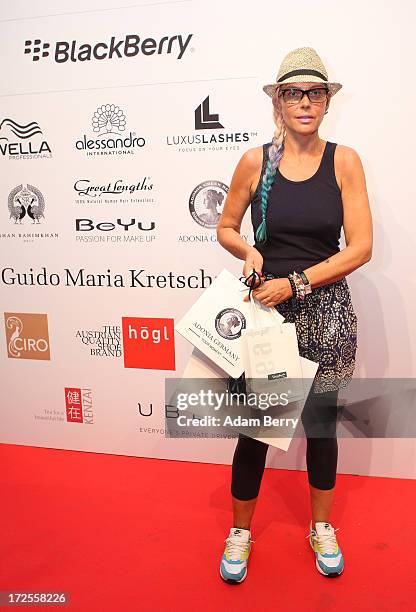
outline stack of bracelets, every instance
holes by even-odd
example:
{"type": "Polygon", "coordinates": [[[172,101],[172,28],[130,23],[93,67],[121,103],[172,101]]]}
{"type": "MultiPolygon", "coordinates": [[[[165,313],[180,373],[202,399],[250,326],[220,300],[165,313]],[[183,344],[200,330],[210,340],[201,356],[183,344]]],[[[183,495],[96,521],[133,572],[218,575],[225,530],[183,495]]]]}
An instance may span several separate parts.
{"type": "MultiPolygon", "coordinates": [[[[303,271],[299,273],[294,271],[288,275],[294,299],[304,300],[306,295],[312,292],[312,288],[306,275],[303,271]]],[[[245,284],[250,287],[250,296],[252,290],[256,286],[256,282],[260,280],[259,274],[253,269],[252,273],[244,280],[245,284]]],[[[279,277],[271,273],[266,273],[262,282],[279,277]]]]}
{"type": "Polygon", "coordinates": [[[304,272],[297,273],[295,270],[293,273],[288,274],[288,278],[290,282],[292,290],[293,296],[295,298],[303,301],[306,295],[312,292],[312,288],[308,279],[304,272]]]}

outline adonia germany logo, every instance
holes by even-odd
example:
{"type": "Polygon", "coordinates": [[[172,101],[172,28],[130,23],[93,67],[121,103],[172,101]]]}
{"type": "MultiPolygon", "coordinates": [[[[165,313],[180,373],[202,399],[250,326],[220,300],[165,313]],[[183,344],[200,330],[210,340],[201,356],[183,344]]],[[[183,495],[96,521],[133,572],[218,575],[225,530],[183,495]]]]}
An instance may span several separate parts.
{"type": "Polygon", "coordinates": [[[223,209],[226,196],[228,192],[229,187],[220,181],[214,180],[208,180],[197,185],[193,190],[189,199],[189,210],[192,217],[199,225],[211,229],[216,228],[223,209]]]}
{"type": "Polygon", "coordinates": [[[44,58],[51,57],[56,63],[60,64],[68,62],[79,62],[128,58],[139,56],[166,55],[171,55],[180,60],[188,49],[193,34],[184,35],[180,34],[169,36],[163,36],[157,39],[149,37],[144,38],[134,34],[129,34],[120,40],[113,36],[108,40],[94,43],[81,43],[75,40],[69,41],[44,42],[40,39],[26,40],[24,44],[24,54],[32,56],[32,61],[37,62],[44,58]]]}
{"type": "Polygon", "coordinates": [[[219,335],[228,340],[238,339],[241,335],[241,330],[246,327],[246,320],[242,312],[234,308],[225,308],[218,313],[215,318],[215,328],[219,335]]]}

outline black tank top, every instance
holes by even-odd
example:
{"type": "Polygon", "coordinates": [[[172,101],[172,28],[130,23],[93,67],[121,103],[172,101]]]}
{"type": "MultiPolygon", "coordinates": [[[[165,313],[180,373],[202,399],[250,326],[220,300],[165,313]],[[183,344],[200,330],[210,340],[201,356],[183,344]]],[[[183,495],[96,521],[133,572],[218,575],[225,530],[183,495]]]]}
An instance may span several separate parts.
{"type": "MultiPolygon", "coordinates": [[[[255,240],[254,246],[262,255],[264,259],[263,272],[283,277],[294,270],[299,272],[322,261],[326,258],[340,251],[339,241],[343,218],[343,210],[341,192],[335,179],[334,161],[335,143],[327,141],[319,168],[313,176],[301,181],[293,181],[284,177],[278,169],[269,196],[266,217],[268,239],[266,243],[259,243],[255,240]]],[[[268,148],[271,143],[265,143],[263,147],[263,161],[260,179],[251,201],[251,217],[254,235],[261,221],[260,196],[263,175],[268,157],[268,148]]]]}

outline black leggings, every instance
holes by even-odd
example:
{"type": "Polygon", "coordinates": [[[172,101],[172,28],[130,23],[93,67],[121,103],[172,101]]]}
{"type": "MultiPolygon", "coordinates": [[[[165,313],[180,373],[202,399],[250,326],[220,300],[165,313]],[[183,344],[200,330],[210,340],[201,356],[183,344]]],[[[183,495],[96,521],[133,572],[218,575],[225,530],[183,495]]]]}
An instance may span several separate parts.
{"type": "MultiPolygon", "coordinates": [[[[335,485],[338,454],[338,445],[336,435],[338,390],[322,393],[314,393],[310,391],[301,415],[301,419],[307,439],[306,459],[309,483],[316,488],[326,490],[332,489],[335,485]]],[[[235,449],[232,466],[231,494],[239,500],[247,501],[258,496],[265,466],[267,450],[269,445],[239,433],[237,445],[235,449]]]]}

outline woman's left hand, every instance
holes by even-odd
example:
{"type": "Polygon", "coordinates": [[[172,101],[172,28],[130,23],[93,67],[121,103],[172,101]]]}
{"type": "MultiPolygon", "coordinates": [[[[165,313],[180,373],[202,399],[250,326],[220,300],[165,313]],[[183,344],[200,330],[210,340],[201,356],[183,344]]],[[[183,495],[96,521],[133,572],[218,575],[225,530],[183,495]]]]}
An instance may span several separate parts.
{"type": "MultiPolygon", "coordinates": [[[[292,289],[288,278],[278,278],[265,281],[258,287],[252,291],[252,295],[265,306],[272,307],[285,301],[293,296],[292,289]]],[[[244,301],[249,301],[249,296],[248,294],[244,297],[244,301]]]]}

